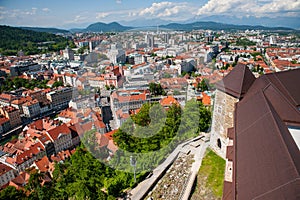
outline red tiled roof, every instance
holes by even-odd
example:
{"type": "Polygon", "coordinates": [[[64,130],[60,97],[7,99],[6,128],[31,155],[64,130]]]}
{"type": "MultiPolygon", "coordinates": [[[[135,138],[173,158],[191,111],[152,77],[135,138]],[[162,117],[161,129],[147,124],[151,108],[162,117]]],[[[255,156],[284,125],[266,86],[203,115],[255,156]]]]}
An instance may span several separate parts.
{"type": "Polygon", "coordinates": [[[210,105],[211,105],[211,100],[210,95],[209,97],[206,93],[202,92],[203,98],[202,96],[202,101],[203,105],[207,106],[210,105]]]}
{"type": "Polygon", "coordinates": [[[110,140],[114,139],[113,138],[113,134],[117,132],[117,128],[116,130],[113,130],[109,132],[104,134],[104,136],[105,136],[110,140]]]}
{"type": "Polygon", "coordinates": [[[3,102],[4,101],[10,102],[16,99],[16,97],[14,95],[2,93],[1,95],[0,93],[0,98],[3,102]]]}
{"type": "Polygon", "coordinates": [[[49,166],[50,164],[49,160],[47,156],[44,156],[44,157],[34,162],[40,172],[47,172],[49,170],[49,166]]]}
{"type": "Polygon", "coordinates": [[[12,170],[12,168],[4,164],[0,163],[0,176],[1,176],[11,170],[12,170]]]}
{"type": "Polygon", "coordinates": [[[35,99],[31,101],[29,101],[23,104],[23,106],[31,106],[35,104],[38,104],[40,102],[36,99],[35,99]]]}
{"type": "Polygon", "coordinates": [[[178,101],[173,97],[171,96],[169,96],[164,98],[160,101],[160,104],[163,106],[172,106],[174,104],[179,105],[178,101]]]}
{"type": "Polygon", "coordinates": [[[33,99],[29,96],[25,96],[27,97],[22,97],[18,99],[12,101],[11,104],[14,104],[19,105],[32,100],[33,99]]]}
{"type": "Polygon", "coordinates": [[[14,179],[9,182],[9,185],[12,186],[16,187],[17,189],[21,189],[28,183],[30,176],[30,174],[26,172],[21,172],[19,176],[18,176],[14,179]]]}
{"type": "Polygon", "coordinates": [[[68,150],[64,150],[66,151],[62,151],[58,153],[57,154],[56,156],[54,155],[51,156],[51,160],[54,161],[58,162],[63,161],[70,157],[71,156],[71,152],[68,150]]]}
{"type": "Polygon", "coordinates": [[[56,140],[59,136],[61,134],[70,134],[71,132],[69,128],[68,128],[66,124],[62,124],[62,125],[56,127],[50,130],[48,130],[48,133],[50,137],[54,140],[56,140]]]}

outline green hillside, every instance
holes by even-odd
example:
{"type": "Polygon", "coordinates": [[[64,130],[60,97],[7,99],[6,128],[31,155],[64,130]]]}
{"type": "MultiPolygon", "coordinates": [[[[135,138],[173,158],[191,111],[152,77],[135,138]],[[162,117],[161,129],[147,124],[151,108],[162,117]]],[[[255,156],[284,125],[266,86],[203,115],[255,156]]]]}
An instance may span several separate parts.
{"type": "Polygon", "coordinates": [[[34,54],[51,52],[56,51],[63,49],[68,45],[71,47],[75,47],[74,43],[70,39],[52,34],[43,32],[39,32],[12,27],[6,26],[0,26],[0,54],[5,55],[16,55],[18,51],[22,50],[26,55],[30,55],[34,54]]]}

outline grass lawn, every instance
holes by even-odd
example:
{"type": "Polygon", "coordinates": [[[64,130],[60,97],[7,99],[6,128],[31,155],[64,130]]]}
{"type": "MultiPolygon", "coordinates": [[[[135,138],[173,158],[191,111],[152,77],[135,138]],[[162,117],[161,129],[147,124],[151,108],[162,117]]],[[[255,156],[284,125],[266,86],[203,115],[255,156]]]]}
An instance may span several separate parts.
{"type": "Polygon", "coordinates": [[[191,197],[192,200],[195,199],[220,199],[222,198],[223,186],[224,177],[225,165],[225,160],[220,157],[211,150],[207,149],[205,156],[202,161],[202,163],[199,171],[197,176],[197,180],[194,184],[195,188],[191,197]]]}

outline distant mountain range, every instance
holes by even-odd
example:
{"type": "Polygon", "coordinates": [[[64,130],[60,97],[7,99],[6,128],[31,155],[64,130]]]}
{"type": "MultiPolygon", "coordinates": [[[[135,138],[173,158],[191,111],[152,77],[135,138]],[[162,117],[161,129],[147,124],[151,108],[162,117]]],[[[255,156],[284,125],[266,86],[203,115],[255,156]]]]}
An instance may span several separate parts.
{"type": "Polygon", "coordinates": [[[123,26],[116,22],[113,22],[108,24],[100,22],[98,22],[93,24],[92,24],[88,26],[85,30],[85,31],[98,32],[121,32],[132,29],[134,27],[124,26],[123,26]]]}
{"type": "Polygon", "coordinates": [[[228,30],[226,31],[233,30],[272,30],[291,31],[295,29],[283,27],[271,27],[246,25],[238,25],[228,24],[213,22],[194,22],[192,23],[183,24],[179,23],[173,23],[159,26],[159,27],[167,29],[178,30],[187,31],[203,29],[218,30],[228,30]]]}
{"type": "MultiPolygon", "coordinates": [[[[152,31],[155,26],[151,25],[156,23],[158,28],[163,29],[187,31],[203,29],[218,30],[224,30],[228,31],[233,30],[258,30],[281,31],[297,31],[291,28],[285,27],[272,27],[257,25],[245,25],[227,24],[218,22],[208,21],[198,21],[190,23],[167,23],[167,21],[157,19],[153,21],[149,20],[145,22],[137,20],[129,22],[121,22],[126,25],[122,25],[118,22],[106,23],[99,22],[91,24],[85,28],[75,28],[68,30],[59,29],[55,28],[50,28],[28,27],[18,27],[20,28],[40,32],[44,32],[58,34],[66,34],[72,32],[121,32],[126,31],[137,28],[140,30],[149,30],[149,27],[152,31]],[[130,24],[134,24],[134,26],[130,26],[130,24]],[[161,25],[165,23],[167,25],[161,25]]],[[[190,22],[197,19],[191,19],[190,22]]]]}

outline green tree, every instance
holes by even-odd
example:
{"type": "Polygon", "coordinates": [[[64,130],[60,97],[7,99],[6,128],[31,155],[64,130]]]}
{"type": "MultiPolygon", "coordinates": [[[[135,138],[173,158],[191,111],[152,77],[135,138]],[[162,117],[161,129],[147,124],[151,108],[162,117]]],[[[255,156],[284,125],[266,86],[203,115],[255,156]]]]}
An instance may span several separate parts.
{"type": "Polygon", "coordinates": [[[201,89],[201,91],[207,91],[208,89],[208,85],[207,87],[206,80],[205,79],[201,79],[203,80],[197,84],[197,89],[201,89]]]}
{"type": "Polygon", "coordinates": [[[152,81],[149,85],[149,89],[152,95],[156,96],[160,95],[164,95],[166,94],[160,83],[156,84],[158,83],[153,83],[152,81]]]}
{"type": "Polygon", "coordinates": [[[52,86],[52,88],[56,88],[62,86],[63,86],[63,82],[61,81],[55,81],[52,86]]]}
{"type": "Polygon", "coordinates": [[[26,196],[24,192],[22,191],[24,190],[18,190],[14,187],[13,186],[9,186],[5,188],[6,189],[1,190],[0,195],[0,199],[3,200],[12,200],[21,199],[25,199],[25,195],[26,196]]]}

